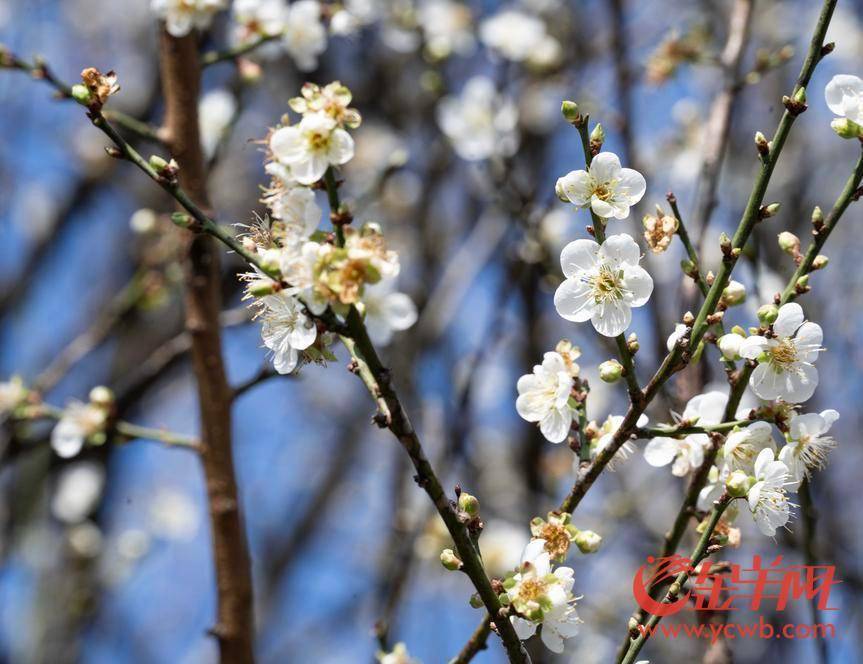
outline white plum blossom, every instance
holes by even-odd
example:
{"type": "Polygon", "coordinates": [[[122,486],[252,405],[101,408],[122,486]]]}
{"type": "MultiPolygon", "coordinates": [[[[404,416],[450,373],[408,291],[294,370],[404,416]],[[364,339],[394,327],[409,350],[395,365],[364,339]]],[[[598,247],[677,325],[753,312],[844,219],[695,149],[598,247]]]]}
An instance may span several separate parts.
{"type": "Polygon", "coordinates": [[[739,359],[741,347],[745,338],[741,335],[733,332],[722,336],[717,340],[717,345],[723,357],[727,360],[733,361],[739,359]]]}
{"type": "Polygon", "coordinates": [[[88,461],[79,461],[71,464],[63,468],[60,473],[55,491],[51,501],[51,511],[55,518],[65,523],[73,524],[82,522],[87,518],[95,506],[102,492],[105,481],[105,472],[101,465],[88,461]]]}
{"type": "Polygon", "coordinates": [[[534,539],[526,546],[517,572],[503,581],[511,606],[520,614],[510,619],[518,637],[523,640],[531,637],[541,624],[541,639],[548,649],[557,653],[563,652],[564,640],[576,636],[581,622],[575,608],[576,598],[572,595],[573,571],[570,567],[558,567],[552,572],[550,555],[546,550],[546,542],[542,539],[534,539]]]}
{"type": "Polygon", "coordinates": [[[295,238],[308,238],[318,227],[322,217],[322,210],[316,202],[315,195],[311,189],[301,186],[287,186],[283,185],[262,200],[270,210],[272,218],[283,222],[285,229],[285,233],[295,238]]]}
{"type": "Polygon", "coordinates": [[[622,168],[618,156],[610,152],[601,152],[593,158],[587,171],[583,170],[572,171],[558,179],[556,187],[559,197],[564,198],[580,207],[590,207],[594,214],[602,218],[626,219],[629,215],[631,207],[640,201],[646,190],[646,180],[636,169],[622,168]]]}
{"type": "Polygon", "coordinates": [[[326,50],[327,37],[326,29],[321,19],[321,4],[316,0],[298,0],[289,6],[284,20],[283,37],[284,47],[294,60],[298,69],[302,71],[310,71],[316,69],[318,57],[326,50]]]}
{"type": "Polygon", "coordinates": [[[209,159],[214,155],[219,144],[233,120],[237,109],[237,101],[233,94],[224,89],[217,89],[208,92],[201,97],[198,108],[200,131],[200,140],[204,154],[209,159]]]}
{"type": "Polygon", "coordinates": [[[741,429],[729,433],[723,446],[723,454],[724,462],[728,467],[729,471],[741,470],[749,474],[753,472],[755,460],[763,449],[776,450],[776,442],[773,435],[773,427],[769,423],[762,421],[757,421],[741,429]]]}
{"type": "Polygon", "coordinates": [[[80,452],[88,438],[102,431],[107,421],[107,413],[105,409],[90,403],[83,403],[76,401],[71,401],[65,408],[60,419],[52,431],[51,438],[51,444],[56,454],[62,458],[72,458],[80,452]]]}
{"type": "Polygon", "coordinates": [[[409,329],[417,321],[417,312],[415,304],[407,294],[395,291],[394,279],[390,278],[365,287],[362,299],[366,328],[372,341],[376,344],[384,346],[390,343],[395,332],[409,329]]]}
{"type": "Polygon", "coordinates": [[[827,435],[834,422],[839,419],[839,413],[835,410],[829,409],[818,413],[797,414],[791,417],[789,425],[788,443],[780,450],[779,459],[788,467],[791,480],[796,484],[800,483],[804,477],[808,477],[812,471],[823,468],[830,452],[836,445],[835,439],[827,435]]]}
{"type": "MultiPolygon", "coordinates": [[[[709,437],[703,433],[687,434],[684,438],[656,437],[652,438],[644,450],[644,458],[652,466],[661,467],[672,463],[672,474],[682,477],[703,464],[705,450],[710,443],[709,437]]],[[[681,422],[695,422],[699,425],[708,425],[721,423],[728,397],[721,392],[711,391],[694,397],[688,402],[681,417],[681,422]]]]}
{"type": "MultiPolygon", "coordinates": [[[[624,416],[618,415],[609,415],[598,431],[598,435],[591,446],[591,458],[595,458],[599,453],[611,444],[615,435],[624,419],[624,416]]],[[[608,466],[608,470],[614,470],[614,465],[618,462],[625,461],[635,449],[633,441],[626,440],[617,451],[608,466]]],[[[645,414],[641,414],[637,420],[636,427],[642,427],[646,426],[649,420],[645,414]]],[[[574,462],[574,469],[579,464],[577,458],[574,462]]]]}
{"type": "Polygon", "coordinates": [[[298,124],[277,128],[270,137],[269,146],[274,159],[279,163],[290,168],[291,175],[301,184],[310,185],[321,179],[329,166],[344,164],[352,158],[354,151],[354,141],[347,131],[339,127],[333,118],[321,113],[311,113],[304,116],[298,124]]]}
{"type": "Polygon", "coordinates": [[[827,105],[832,112],[838,116],[845,118],[859,125],[863,125],[863,80],[856,76],[843,74],[834,76],[825,87],[825,96],[827,105]]]}
{"type": "Polygon", "coordinates": [[[288,8],[285,0],[234,0],[232,8],[234,21],[240,27],[239,40],[241,44],[251,40],[258,36],[277,36],[284,31],[288,8]]]}
{"type": "Polygon", "coordinates": [[[508,156],[514,153],[518,146],[519,137],[517,129],[518,115],[515,105],[498,93],[492,80],[483,76],[474,76],[466,82],[460,95],[443,97],[437,108],[437,119],[442,131],[448,138],[457,154],[465,160],[472,161],[487,159],[495,155],[508,156]]]}
{"type": "Polygon", "coordinates": [[[257,301],[262,306],[257,315],[263,322],[261,334],[265,346],[273,352],[274,367],[279,374],[288,374],[295,370],[299,361],[299,352],[308,348],[315,342],[317,335],[315,323],[305,314],[293,288],[271,295],[266,296],[257,301]]]}
{"type": "Polygon", "coordinates": [[[609,236],[601,245],[586,239],[576,240],[565,246],[561,254],[561,265],[566,278],[555,292],[554,301],[558,313],[567,320],[578,322],[590,320],[597,332],[605,336],[614,337],[624,332],[630,326],[632,315],[631,308],[643,306],[648,300],[653,290],[653,280],[644,268],[639,265],[640,249],[631,236],[623,234],[609,236]]]}
{"type": "Polygon", "coordinates": [[[168,33],[175,37],[182,37],[188,34],[194,29],[206,29],[210,24],[214,15],[218,12],[227,8],[228,0],[151,0],[151,9],[157,17],[165,21],[165,26],[168,33]]]}
{"type": "Polygon", "coordinates": [[[452,54],[467,55],[471,53],[476,45],[472,30],[472,17],[470,9],[467,5],[451,0],[426,0],[420,4],[418,11],[418,21],[423,31],[427,52],[436,59],[443,59],[448,57],[452,54]]]}
{"type": "Polygon", "coordinates": [[[555,44],[559,47],[556,40],[548,34],[544,22],[534,15],[510,9],[506,9],[480,22],[479,35],[483,43],[502,57],[515,62],[532,61],[538,56],[540,60],[539,64],[543,64],[555,44]]]}
{"type": "Polygon", "coordinates": [[[749,507],[757,526],[762,533],[768,536],[773,536],[778,528],[784,526],[790,518],[790,509],[791,505],[788,500],[786,487],[789,483],[790,479],[788,468],[783,462],[775,460],[773,449],[765,448],[759,453],[754,465],[755,484],[749,490],[747,496],[749,507]]]}
{"type": "Polygon", "coordinates": [[[812,364],[823,349],[821,345],[823,337],[821,327],[814,322],[804,322],[804,312],[798,303],[789,303],[780,307],[777,319],[772,325],[773,337],[755,335],[745,338],[739,350],[741,357],[759,361],[748,383],[757,396],[766,400],[781,399],[790,403],[800,403],[809,399],[813,394],[818,383],[818,371],[812,364]]]}
{"type": "Polygon", "coordinates": [[[516,403],[516,408],[520,416],[529,422],[538,422],[543,436],[552,443],[560,443],[567,438],[573,420],[573,411],[569,404],[570,393],[574,384],[573,373],[562,355],[557,352],[546,352],[542,364],[534,366],[532,374],[523,375],[517,382],[518,397],[516,403]]]}

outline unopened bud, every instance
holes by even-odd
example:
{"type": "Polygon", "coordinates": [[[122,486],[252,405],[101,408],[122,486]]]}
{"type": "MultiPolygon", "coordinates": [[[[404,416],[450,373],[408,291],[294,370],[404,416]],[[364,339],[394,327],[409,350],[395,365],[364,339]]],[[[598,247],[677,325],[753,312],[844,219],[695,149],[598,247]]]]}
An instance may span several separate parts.
{"type": "Polygon", "coordinates": [[[819,270],[824,268],[829,264],[829,259],[827,256],[819,254],[813,259],[812,266],[812,270],[819,270]]]}
{"type": "Polygon", "coordinates": [[[170,163],[162,157],[158,155],[151,155],[148,161],[151,168],[158,173],[161,173],[167,169],[170,163]]]}
{"type": "Polygon", "coordinates": [[[720,248],[723,254],[726,255],[730,254],[732,248],[732,244],[731,240],[725,232],[721,232],[719,240],[720,248]]]}
{"type": "Polygon", "coordinates": [[[797,281],[796,285],[796,289],[805,291],[808,288],[809,274],[801,276],[797,281]]]}
{"type": "Polygon", "coordinates": [[[732,280],[722,292],[721,299],[728,306],[734,306],[742,304],[746,298],[746,290],[743,284],[737,281],[732,280]]]}
{"type": "Polygon", "coordinates": [[[640,347],[636,333],[629,334],[627,341],[627,346],[630,352],[633,354],[637,353],[640,347]]]}
{"type": "Polygon", "coordinates": [[[769,142],[762,132],[757,131],[754,138],[756,147],[759,153],[763,156],[769,155],[770,147],[769,142]]]}
{"type": "Polygon", "coordinates": [[[581,552],[585,554],[594,553],[599,549],[602,541],[602,537],[593,531],[587,530],[581,530],[575,535],[574,542],[581,552]]]}
{"type": "Polygon", "coordinates": [[[756,313],[759,321],[764,325],[770,325],[774,323],[778,316],[779,308],[774,304],[767,304],[760,306],[756,313]]]}
{"type": "Polygon", "coordinates": [[[760,210],[760,218],[765,219],[775,216],[779,211],[782,205],[776,201],[765,206],[762,206],[760,210]]]}
{"type": "Polygon", "coordinates": [[[174,212],[171,216],[172,223],[181,228],[191,228],[195,222],[194,218],[187,214],[183,212],[174,212]]]}
{"type": "Polygon", "coordinates": [[[75,101],[84,106],[89,106],[92,102],[92,95],[86,86],[82,84],[76,84],[71,87],[71,96],[75,101]]]}
{"type": "Polygon", "coordinates": [[[565,120],[571,123],[574,123],[580,121],[581,117],[579,113],[579,107],[575,102],[568,100],[563,100],[561,107],[561,112],[565,120]]]}
{"type": "Polygon", "coordinates": [[[470,598],[469,603],[472,608],[478,609],[483,607],[484,603],[482,599],[478,593],[474,593],[470,598]]]}
{"type": "Polygon", "coordinates": [[[605,133],[601,124],[598,123],[591,132],[590,137],[590,146],[594,152],[599,152],[600,149],[605,139],[605,133]]]}
{"type": "Polygon", "coordinates": [[[108,387],[102,386],[97,386],[92,388],[89,394],[89,399],[92,404],[105,408],[109,407],[114,404],[115,398],[113,392],[108,387]]]}
{"type": "Polygon", "coordinates": [[[735,333],[722,335],[718,340],[717,345],[723,357],[727,360],[733,361],[739,359],[739,350],[745,337],[735,333]]]}
{"type": "Polygon", "coordinates": [[[444,568],[451,571],[457,571],[463,567],[463,563],[453,551],[452,549],[444,549],[440,555],[440,561],[444,568]]]}
{"type": "Polygon", "coordinates": [[[624,367],[616,360],[612,359],[601,363],[599,366],[599,375],[601,380],[607,383],[613,383],[619,380],[622,375],[624,367]]]}
{"type": "Polygon", "coordinates": [[[683,317],[682,321],[685,326],[690,327],[694,324],[695,317],[691,311],[686,311],[683,317]]]}
{"type": "Polygon", "coordinates": [[[812,213],[811,218],[812,224],[817,227],[821,226],[824,222],[824,218],[822,210],[819,206],[815,206],[812,213]]]}
{"type": "Polygon", "coordinates": [[[807,100],[805,88],[801,86],[794,94],[792,100],[800,104],[805,104],[807,100]]]}
{"type": "Polygon", "coordinates": [[[778,244],[781,250],[790,255],[795,256],[799,254],[801,243],[800,239],[794,234],[788,231],[784,231],[778,234],[778,244]]]}
{"type": "Polygon", "coordinates": [[[726,488],[729,494],[735,498],[740,498],[744,497],[755,483],[755,479],[749,476],[744,472],[740,470],[736,470],[731,473],[726,482],[726,488]]]}
{"type": "Polygon", "coordinates": [[[458,509],[472,517],[479,515],[480,505],[478,499],[474,496],[463,491],[459,496],[458,501],[458,509]]]}
{"type": "Polygon", "coordinates": [[[833,130],[840,138],[847,139],[853,139],[863,137],[863,127],[855,122],[847,118],[835,118],[830,125],[833,130]]]}

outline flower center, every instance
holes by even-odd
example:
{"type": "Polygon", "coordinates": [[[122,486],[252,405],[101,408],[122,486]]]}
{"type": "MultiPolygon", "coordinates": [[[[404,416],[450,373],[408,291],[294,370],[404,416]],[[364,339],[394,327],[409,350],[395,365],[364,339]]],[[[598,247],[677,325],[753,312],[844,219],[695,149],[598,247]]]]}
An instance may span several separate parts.
{"type": "Polygon", "coordinates": [[[527,602],[536,601],[545,594],[547,585],[545,581],[538,579],[527,579],[522,582],[519,587],[519,591],[518,595],[520,600],[527,602]]]}
{"type": "Polygon", "coordinates": [[[788,365],[797,361],[797,349],[793,342],[789,337],[779,342],[780,343],[769,350],[771,360],[774,364],[783,365],[788,365]]]}
{"type": "Polygon", "coordinates": [[[606,264],[600,267],[598,274],[591,278],[591,284],[593,289],[593,293],[596,303],[602,303],[612,300],[619,300],[623,298],[624,290],[622,283],[623,279],[623,271],[616,272],[606,264]]]}
{"type": "Polygon", "coordinates": [[[564,526],[548,523],[542,528],[540,536],[546,542],[545,547],[546,551],[554,557],[559,558],[565,556],[569,548],[570,544],[569,536],[564,526]]]}
{"type": "Polygon", "coordinates": [[[330,136],[328,133],[314,132],[310,132],[307,136],[308,144],[312,151],[323,151],[327,149],[330,141],[330,136]]]}
{"type": "Polygon", "coordinates": [[[612,190],[607,183],[598,183],[594,188],[593,195],[601,200],[606,202],[612,198],[613,194],[612,190]]]}

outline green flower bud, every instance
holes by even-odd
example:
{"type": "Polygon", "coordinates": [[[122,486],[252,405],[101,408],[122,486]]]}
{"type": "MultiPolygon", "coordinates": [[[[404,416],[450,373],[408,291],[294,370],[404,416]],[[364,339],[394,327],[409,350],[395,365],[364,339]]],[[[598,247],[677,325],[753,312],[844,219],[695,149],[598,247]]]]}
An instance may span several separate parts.
{"type": "Polygon", "coordinates": [[[764,325],[770,325],[777,319],[779,310],[778,306],[774,304],[764,304],[756,311],[759,321],[764,325]]]}
{"type": "Polygon", "coordinates": [[[733,361],[739,359],[739,351],[743,341],[744,337],[738,334],[730,333],[722,336],[718,339],[717,344],[723,357],[727,360],[733,361]]]}
{"type": "Polygon", "coordinates": [[[797,255],[799,252],[801,244],[799,237],[792,233],[787,231],[784,231],[778,234],[778,245],[782,251],[791,255],[797,255]]]}
{"type": "Polygon", "coordinates": [[[736,498],[745,497],[749,490],[755,483],[755,479],[749,476],[744,472],[740,470],[734,470],[726,481],[726,489],[730,495],[736,498]]]}
{"type": "Polygon", "coordinates": [[[819,254],[814,258],[812,265],[812,270],[818,270],[822,269],[827,266],[829,262],[829,258],[827,256],[819,254]]]}
{"type": "Polygon", "coordinates": [[[746,289],[742,283],[732,280],[725,289],[723,289],[721,297],[723,302],[728,306],[735,306],[743,303],[746,298],[746,289]]]}
{"type": "Polygon", "coordinates": [[[563,100],[561,107],[561,112],[565,120],[572,123],[580,120],[579,107],[575,102],[568,100],[563,100]]]}
{"type": "Polygon", "coordinates": [[[590,140],[591,146],[601,147],[606,137],[604,129],[600,123],[597,123],[590,135],[590,140]]]}
{"type": "Polygon", "coordinates": [[[151,168],[158,173],[162,172],[169,166],[169,162],[160,156],[158,155],[151,155],[148,162],[151,168]]]}
{"type": "Polygon", "coordinates": [[[808,286],[809,276],[808,274],[802,276],[797,280],[796,287],[800,289],[806,289],[808,286]]]}
{"type": "Polygon", "coordinates": [[[90,92],[86,86],[82,84],[74,84],[71,89],[71,96],[75,101],[84,106],[89,106],[92,102],[92,97],[90,92]]]}
{"type": "Polygon", "coordinates": [[[775,216],[779,211],[781,207],[781,204],[777,202],[774,202],[762,207],[761,212],[761,218],[769,218],[775,216]]]}
{"type": "Polygon", "coordinates": [[[594,553],[599,550],[602,540],[601,536],[593,531],[587,530],[580,530],[575,537],[574,542],[581,552],[585,554],[594,553]]]}
{"type": "Polygon", "coordinates": [[[452,549],[444,549],[440,555],[440,560],[444,568],[451,571],[457,571],[463,567],[463,563],[455,554],[452,549]]]}
{"type": "Polygon", "coordinates": [[[807,100],[805,88],[801,87],[793,94],[793,101],[794,101],[800,104],[805,104],[807,100]]]}
{"type": "Polygon", "coordinates": [[[847,139],[853,139],[863,137],[863,127],[847,118],[835,118],[830,125],[833,130],[840,138],[847,139]]]}
{"type": "Polygon", "coordinates": [[[607,383],[613,383],[619,380],[623,372],[623,367],[618,361],[611,359],[603,362],[599,365],[599,375],[601,380],[607,383]]]}
{"type": "Polygon", "coordinates": [[[483,608],[484,604],[481,598],[478,593],[474,593],[470,598],[469,603],[471,607],[476,609],[483,608]]]}
{"type": "Polygon", "coordinates": [[[811,218],[813,225],[819,225],[823,224],[824,220],[823,213],[819,206],[815,206],[812,213],[811,218]]]}
{"type": "Polygon", "coordinates": [[[458,509],[473,517],[479,515],[480,505],[478,499],[474,496],[463,491],[458,498],[458,509]]]}

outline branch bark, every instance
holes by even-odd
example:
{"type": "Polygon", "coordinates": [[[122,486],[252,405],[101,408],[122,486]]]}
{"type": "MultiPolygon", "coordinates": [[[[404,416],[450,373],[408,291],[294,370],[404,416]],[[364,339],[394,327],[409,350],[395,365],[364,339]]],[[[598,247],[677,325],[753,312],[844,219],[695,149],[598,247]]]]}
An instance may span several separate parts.
{"type": "MultiPolygon", "coordinates": [[[[192,364],[196,378],[201,422],[202,458],[209,504],[218,599],[218,620],[212,632],[218,639],[221,663],[242,664],[253,662],[252,584],[250,562],[240,509],[231,444],[231,413],[232,391],[227,381],[222,354],[219,315],[221,308],[219,261],[210,237],[204,234],[184,234],[186,249],[187,290],[185,295],[186,327],[191,339],[192,364]]],[[[166,109],[164,132],[172,154],[180,166],[180,179],[190,198],[201,207],[209,207],[206,186],[206,169],[200,143],[197,109],[200,85],[200,68],[196,34],[176,39],[163,30],[160,39],[160,61],[166,109]]]]}

